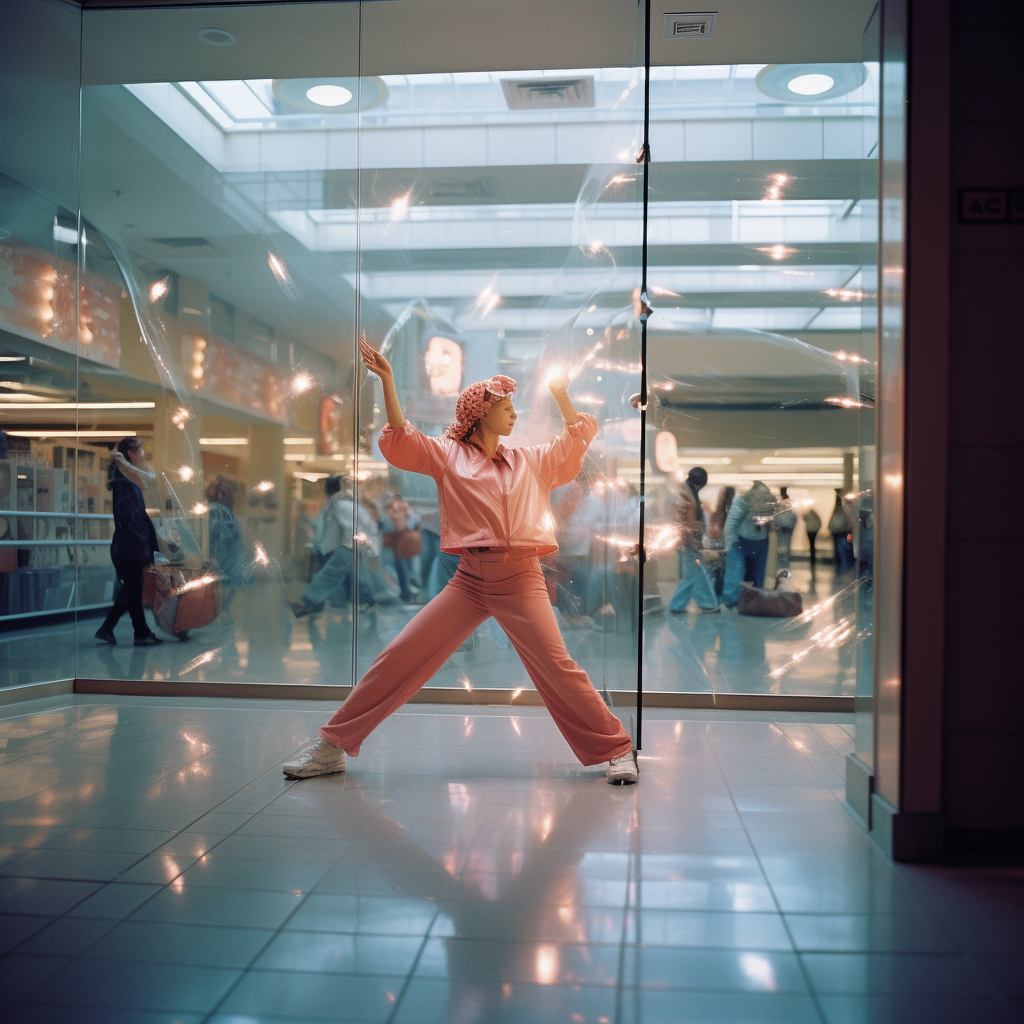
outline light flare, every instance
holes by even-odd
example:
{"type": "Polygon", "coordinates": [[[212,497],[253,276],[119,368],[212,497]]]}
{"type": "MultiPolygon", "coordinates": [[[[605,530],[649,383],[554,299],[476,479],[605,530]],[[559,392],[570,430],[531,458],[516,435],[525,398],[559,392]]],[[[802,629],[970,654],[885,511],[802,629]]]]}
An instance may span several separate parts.
{"type": "Polygon", "coordinates": [[[177,472],[180,482],[190,482],[194,477],[194,470],[192,466],[188,465],[183,465],[178,468],[177,472]]]}
{"type": "Polygon", "coordinates": [[[275,484],[268,480],[261,480],[253,489],[258,493],[265,494],[275,489],[275,484]]]}
{"type": "Polygon", "coordinates": [[[182,674],[191,672],[213,661],[223,651],[223,646],[207,651],[195,658],[184,666],[181,670],[182,674]]]}
{"type": "Polygon", "coordinates": [[[258,540],[254,545],[254,560],[256,564],[263,566],[269,565],[269,559],[264,547],[258,540]]]}
{"type": "Polygon", "coordinates": [[[776,244],[770,246],[758,247],[758,251],[762,252],[770,256],[773,260],[780,261],[796,253],[796,249],[780,244],[776,244]]]}
{"type": "Polygon", "coordinates": [[[847,397],[835,396],[837,397],[829,397],[824,399],[824,404],[832,405],[838,407],[846,409],[869,409],[873,407],[870,403],[847,397]]]}
{"type": "Polygon", "coordinates": [[[407,192],[393,200],[390,205],[389,225],[404,220],[408,214],[411,201],[411,192],[407,192]]]}
{"type": "Polygon", "coordinates": [[[190,514],[197,516],[201,516],[205,514],[209,511],[209,507],[202,502],[196,502],[190,509],[190,514]]]}
{"type": "Polygon", "coordinates": [[[166,296],[169,291],[169,279],[166,277],[153,283],[149,290],[149,298],[151,303],[155,303],[166,296]]]}

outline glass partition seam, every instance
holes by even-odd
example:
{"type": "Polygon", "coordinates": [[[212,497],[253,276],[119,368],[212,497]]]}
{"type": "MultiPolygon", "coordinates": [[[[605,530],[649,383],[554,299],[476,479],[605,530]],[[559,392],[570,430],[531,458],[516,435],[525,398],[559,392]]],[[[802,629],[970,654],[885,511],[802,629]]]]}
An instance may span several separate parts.
{"type": "Polygon", "coordinates": [[[361,186],[362,92],[362,0],[357,5],[356,123],[355,144],[355,243],[354,262],[355,276],[352,351],[352,475],[351,484],[353,497],[350,536],[352,540],[352,606],[350,652],[350,677],[353,687],[358,680],[358,624],[360,612],[360,560],[356,537],[359,530],[358,515],[360,496],[359,463],[360,415],[360,362],[359,341],[361,337],[362,252],[361,239],[361,186]]]}
{"type": "Polygon", "coordinates": [[[647,272],[648,268],[648,217],[650,150],[649,139],[650,117],[651,31],[651,0],[644,0],[644,116],[642,150],[642,221],[640,311],[641,341],[640,366],[641,383],[640,395],[639,511],[638,591],[637,694],[636,747],[641,750],[644,643],[644,624],[646,541],[645,524],[646,438],[648,392],[647,371],[647,332],[649,313],[647,272]]]}
{"type": "MultiPolygon", "coordinates": [[[[84,12],[80,9],[78,13],[79,25],[78,41],[79,55],[79,74],[77,132],[76,205],[77,235],[78,241],[76,262],[79,280],[76,284],[75,314],[76,318],[75,339],[75,392],[76,398],[75,423],[76,436],[81,429],[81,365],[81,305],[82,301],[81,276],[84,269],[84,254],[81,191],[82,165],[82,117],[83,91],[82,70],[84,55],[83,33],[84,29],[84,12]]],[[[81,603],[80,548],[75,548],[75,555],[73,592],[75,611],[73,619],[74,625],[73,633],[77,641],[80,617],[78,608],[81,603]]],[[[77,460],[78,436],[75,440],[76,454],[75,475],[70,484],[70,491],[73,509],[79,510],[77,460]]],[[[79,678],[79,661],[78,642],[73,643],[73,670],[75,679],[79,678]]],[[[80,525],[79,520],[74,520],[74,539],[78,540],[80,525]]]]}

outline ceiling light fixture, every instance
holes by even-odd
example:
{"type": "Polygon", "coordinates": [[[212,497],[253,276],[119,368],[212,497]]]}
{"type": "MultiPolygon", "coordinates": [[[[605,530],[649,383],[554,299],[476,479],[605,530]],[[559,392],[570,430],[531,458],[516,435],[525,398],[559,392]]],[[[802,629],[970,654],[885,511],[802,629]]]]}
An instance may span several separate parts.
{"type": "Polygon", "coordinates": [[[387,85],[381,78],[374,76],[359,77],[312,77],[273,80],[271,88],[275,100],[286,109],[280,112],[286,114],[297,111],[322,115],[363,111],[382,105],[387,101],[389,94],[387,85]]]}
{"type": "Polygon", "coordinates": [[[320,106],[329,107],[336,107],[347,103],[353,98],[353,93],[345,87],[331,84],[311,86],[305,93],[307,99],[320,106]]]}
{"type": "Polygon", "coordinates": [[[795,77],[788,82],[788,89],[792,92],[804,96],[815,96],[824,93],[833,88],[835,83],[833,78],[824,74],[808,74],[795,77]]]}
{"type": "Polygon", "coordinates": [[[207,45],[219,47],[225,47],[233,45],[236,41],[236,37],[230,32],[223,29],[211,27],[202,28],[196,32],[197,39],[207,45]]]}
{"type": "Polygon", "coordinates": [[[21,430],[6,431],[11,436],[33,438],[78,437],[78,438],[111,437],[134,437],[138,435],[134,430],[116,430],[40,430],[31,431],[21,430]]]}
{"type": "Polygon", "coordinates": [[[769,97],[787,103],[818,102],[842,97],[862,86],[867,79],[867,69],[863,63],[808,64],[775,64],[766,66],[756,75],[755,83],[758,90],[769,97]]]}

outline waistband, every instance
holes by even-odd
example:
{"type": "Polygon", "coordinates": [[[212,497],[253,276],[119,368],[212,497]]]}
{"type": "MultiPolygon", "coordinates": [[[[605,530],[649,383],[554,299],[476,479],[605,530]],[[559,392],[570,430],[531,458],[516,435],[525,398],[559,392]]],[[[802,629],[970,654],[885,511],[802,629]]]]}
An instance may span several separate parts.
{"type": "Polygon", "coordinates": [[[461,555],[458,569],[463,573],[487,582],[496,582],[532,569],[540,570],[540,564],[535,554],[520,555],[516,552],[508,552],[503,549],[490,549],[478,552],[464,550],[461,555]]]}
{"type": "Polygon", "coordinates": [[[533,558],[537,553],[537,548],[526,548],[508,549],[484,547],[485,548],[470,548],[462,550],[461,557],[468,556],[472,559],[491,562],[495,561],[504,562],[533,558]]]}

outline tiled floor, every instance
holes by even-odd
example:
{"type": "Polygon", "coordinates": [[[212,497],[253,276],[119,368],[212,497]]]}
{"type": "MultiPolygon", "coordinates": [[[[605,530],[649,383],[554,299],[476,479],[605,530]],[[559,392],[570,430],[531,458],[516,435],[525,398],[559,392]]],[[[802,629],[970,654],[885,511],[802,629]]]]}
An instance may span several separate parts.
{"type": "Polygon", "coordinates": [[[474,708],[470,716],[425,704],[405,709],[374,733],[346,775],[286,783],[278,764],[314,734],[327,709],[312,703],[63,697],[5,709],[0,722],[0,989],[0,1022],[94,1024],[244,1024],[304,1022],[664,1024],[823,1024],[988,1024],[1024,1018],[1024,877],[1021,872],[892,866],[875,848],[842,805],[842,756],[851,747],[849,720],[826,716],[647,712],[639,786],[613,789],[596,769],[580,769],[543,709],[474,708]]]}
{"type": "MultiPolygon", "coordinates": [[[[133,648],[127,616],[118,627],[119,645],[114,649],[93,640],[99,618],[83,618],[80,622],[24,628],[0,634],[0,677],[8,686],[55,678],[178,679],[187,681],[284,682],[347,685],[351,683],[353,626],[350,612],[331,609],[320,615],[296,620],[284,597],[298,597],[300,584],[293,581],[287,588],[268,578],[239,593],[232,608],[234,622],[220,621],[195,632],[187,643],[172,641],[155,648],[133,648]]],[[[667,613],[673,584],[664,584],[661,612],[645,616],[644,687],[649,690],[694,692],[853,695],[857,663],[869,666],[870,587],[858,586],[850,573],[837,579],[830,562],[822,562],[813,571],[807,562],[793,563],[794,585],[804,596],[804,608],[817,610],[802,620],[740,616],[734,611],[712,615],[667,613]]],[[[636,681],[636,635],[626,611],[600,628],[579,628],[561,619],[569,653],[586,669],[598,688],[633,689],[636,681]]],[[[430,685],[461,687],[466,682],[478,689],[534,686],[496,622],[485,623],[436,675],[430,685]]],[[[419,609],[394,604],[359,617],[356,629],[356,667],[360,674],[419,609]]]]}

